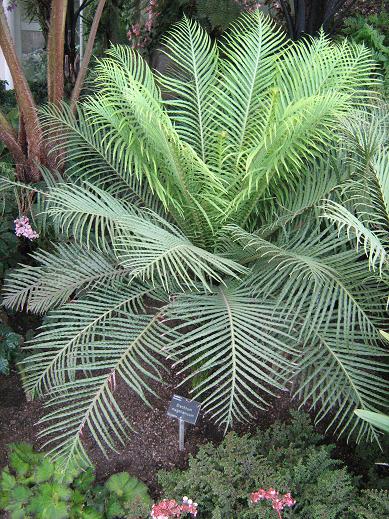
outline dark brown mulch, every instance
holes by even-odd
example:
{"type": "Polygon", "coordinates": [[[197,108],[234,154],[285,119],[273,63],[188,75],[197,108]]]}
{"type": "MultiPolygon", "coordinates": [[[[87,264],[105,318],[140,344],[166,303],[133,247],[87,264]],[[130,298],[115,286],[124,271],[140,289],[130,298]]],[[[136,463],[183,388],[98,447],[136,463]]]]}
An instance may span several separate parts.
{"type": "MultiPolygon", "coordinates": [[[[176,385],[181,376],[173,370],[167,377],[165,385],[158,384],[153,387],[161,397],[150,399],[151,407],[147,406],[123,384],[118,384],[115,395],[124,413],[136,431],[131,433],[126,446],[118,453],[110,453],[109,460],[105,458],[91,438],[85,433],[85,442],[96,470],[98,480],[104,480],[113,473],[125,470],[136,476],[149,485],[153,493],[157,491],[156,474],[159,469],[185,468],[190,453],[195,453],[200,444],[210,441],[219,442],[224,433],[215,426],[205,417],[200,415],[197,426],[186,426],[185,443],[185,452],[180,452],[178,448],[178,423],[166,415],[167,407],[174,392],[190,397],[186,388],[177,389],[176,385]]],[[[0,468],[7,463],[7,444],[22,441],[31,442],[37,449],[41,446],[36,436],[39,429],[37,422],[44,412],[42,404],[38,402],[26,402],[17,372],[9,376],[0,376],[0,468]]],[[[289,398],[286,393],[282,398],[276,400],[275,405],[267,412],[259,412],[251,424],[238,425],[239,432],[247,432],[260,427],[266,427],[278,418],[287,418],[290,404],[289,398]]]]}

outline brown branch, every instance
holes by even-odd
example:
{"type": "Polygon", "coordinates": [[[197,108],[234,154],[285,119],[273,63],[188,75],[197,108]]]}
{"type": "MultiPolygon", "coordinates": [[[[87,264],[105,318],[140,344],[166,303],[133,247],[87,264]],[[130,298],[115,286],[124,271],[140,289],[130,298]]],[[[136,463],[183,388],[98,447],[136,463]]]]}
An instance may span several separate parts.
{"type": "Polygon", "coordinates": [[[3,126],[0,119],[0,140],[3,141],[12,156],[12,157],[16,164],[25,167],[26,165],[26,157],[21,147],[18,142],[14,132],[10,133],[7,128],[3,126]]]}
{"type": "MultiPolygon", "coordinates": [[[[30,89],[16,52],[15,47],[7,21],[2,1],[0,4],[0,46],[3,52],[5,59],[10,70],[14,85],[19,109],[25,123],[26,132],[28,144],[28,156],[30,163],[40,162],[41,158],[41,142],[42,134],[34,100],[30,89]]],[[[1,139],[4,141],[17,162],[21,163],[20,147],[7,126],[3,124],[1,127],[1,139]]],[[[32,177],[36,177],[37,173],[34,165],[31,171],[32,177]]],[[[27,158],[24,155],[24,164],[27,158]]]]}
{"type": "Polygon", "coordinates": [[[280,0],[280,4],[283,12],[284,17],[286,21],[287,25],[288,34],[290,38],[294,39],[295,33],[294,27],[293,20],[288,7],[285,1],[286,0],[280,0]]]}
{"type": "Polygon", "coordinates": [[[11,135],[16,139],[17,135],[16,132],[0,109],[0,127],[5,131],[11,135]]]}
{"type": "Polygon", "coordinates": [[[99,0],[98,6],[95,14],[89,35],[87,44],[84,56],[82,60],[79,72],[77,78],[76,83],[73,90],[71,98],[71,108],[74,114],[76,105],[79,98],[81,91],[83,87],[89,65],[93,50],[96,35],[106,0],[99,0]]]}
{"type": "Polygon", "coordinates": [[[65,26],[68,0],[52,0],[48,41],[48,100],[53,103],[58,104],[62,101],[64,92],[64,53],[65,31],[65,26]]]}

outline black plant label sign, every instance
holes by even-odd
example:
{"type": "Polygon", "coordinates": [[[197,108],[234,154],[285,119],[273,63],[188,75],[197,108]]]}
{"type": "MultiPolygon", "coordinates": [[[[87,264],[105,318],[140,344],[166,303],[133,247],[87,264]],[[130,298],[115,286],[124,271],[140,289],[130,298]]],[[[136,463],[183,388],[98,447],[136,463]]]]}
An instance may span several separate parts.
{"type": "Polygon", "coordinates": [[[167,415],[174,418],[180,419],[185,422],[195,425],[197,421],[200,410],[200,404],[197,402],[183,397],[178,395],[173,395],[173,396],[168,408],[167,415]]]}

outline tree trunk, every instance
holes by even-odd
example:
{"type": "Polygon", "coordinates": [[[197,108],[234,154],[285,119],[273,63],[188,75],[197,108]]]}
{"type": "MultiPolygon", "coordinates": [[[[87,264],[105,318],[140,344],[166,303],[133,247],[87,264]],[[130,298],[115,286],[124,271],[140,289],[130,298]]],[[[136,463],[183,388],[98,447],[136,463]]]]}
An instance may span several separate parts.
{"type": "Polygon", "coordinates": [[[326,0],[311,0],[309,3],[309,12],[308,17],[307,32],[311,35],[315,35],[320,29],[324,23],[325,15],[327,11],[327,7],[328,1],[326,0]]]}
{"type": "Polygon", "coordinates": [[[71,106],[74,113],[75,110],[77,101],[78,101],[86,76],[92,54],[96,35],[97,31],[103,11],[105,6],[106,0],[99,0],[98,6],[96,11],[90,31],[87,44],[82,62],[77,77],[76,83],[73,90],[71,98],[71,106]]]}
{"type": "MultiPolygon", "coordinates": [[[[28,143],[28,159],[30,170],[27,175],[31,181],[35,181],[39,179],[39,171],[36,164],[41,162],[42,158],[42,134],[34,100],[17,55],[5,14],[3,4],[0,2],[0,45],[12,76],[18,104],[21,115],[25,123],[25,127],[28,143]]],[[[11,153],[19,155],[19,150],[17,150],[10,136],[5,134],[3,127],[2,134],[2,138],[7,140],[11,153]]]]}
{"type": "Polygon", "coordinates": [[[49,32],[48,41],[48,101],[58,105],[62,101],[64,92],[64,56],[65,34],[65,26],[68,0],[52,0],[49,32]]]}

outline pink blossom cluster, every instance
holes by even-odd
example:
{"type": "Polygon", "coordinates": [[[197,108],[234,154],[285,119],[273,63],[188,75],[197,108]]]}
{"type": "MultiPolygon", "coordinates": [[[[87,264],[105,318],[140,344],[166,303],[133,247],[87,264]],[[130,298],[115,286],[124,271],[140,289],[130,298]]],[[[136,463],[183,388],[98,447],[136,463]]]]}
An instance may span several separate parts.
{"type": "Polygon", "coordinates": [[[272,488],[270,488],[267,491],[262,488],[261,487],[258,491],[254,492],[250,495],[250,499],[251,503],[255,504],[262,500],[267,500],[272,502],[272,508],[277,511],[279,518],[281,519],[281,511],[286,507],[291,507],[295,505],[296,501],[292,498],[291,493],[287,493],[282,496],[279,492],[272,488]]]}
{"type": "Polygon", "coordinates": [[[184,495],[182,502],[182,504],[178,504],[176,500],[173,499],[171,500],[166,499],[152,506],[151,517],[155,519],[163,519],[178,518],[185,514],[189,514],[193,517],[197,517],[197,503],[193,503],[193,501],[184,495]]]}
{"type": "Polygon", "coordinates": [[[133,48],[136,49],[143,48],[149,43],[151,39],[150,35],[154,27],[156,19],[160,14],[158,11],[158,4],[157,0],[149,0],[148,5],[146,9],[147,18],[145,23],[143,29],[141,27],[139,23],[133,24],[127,33],[127,37],[131,42],[133,48]]]}
{"type": "Polygon", "coordinates": [[[23,236],[31,240],[38,239],[39,235],[37,232],[33,230],[29,221],[29,218],[25,216],[20,216],[20,217],[14,220],[15,226],[15,233],[17,237],[23,236]]]}

